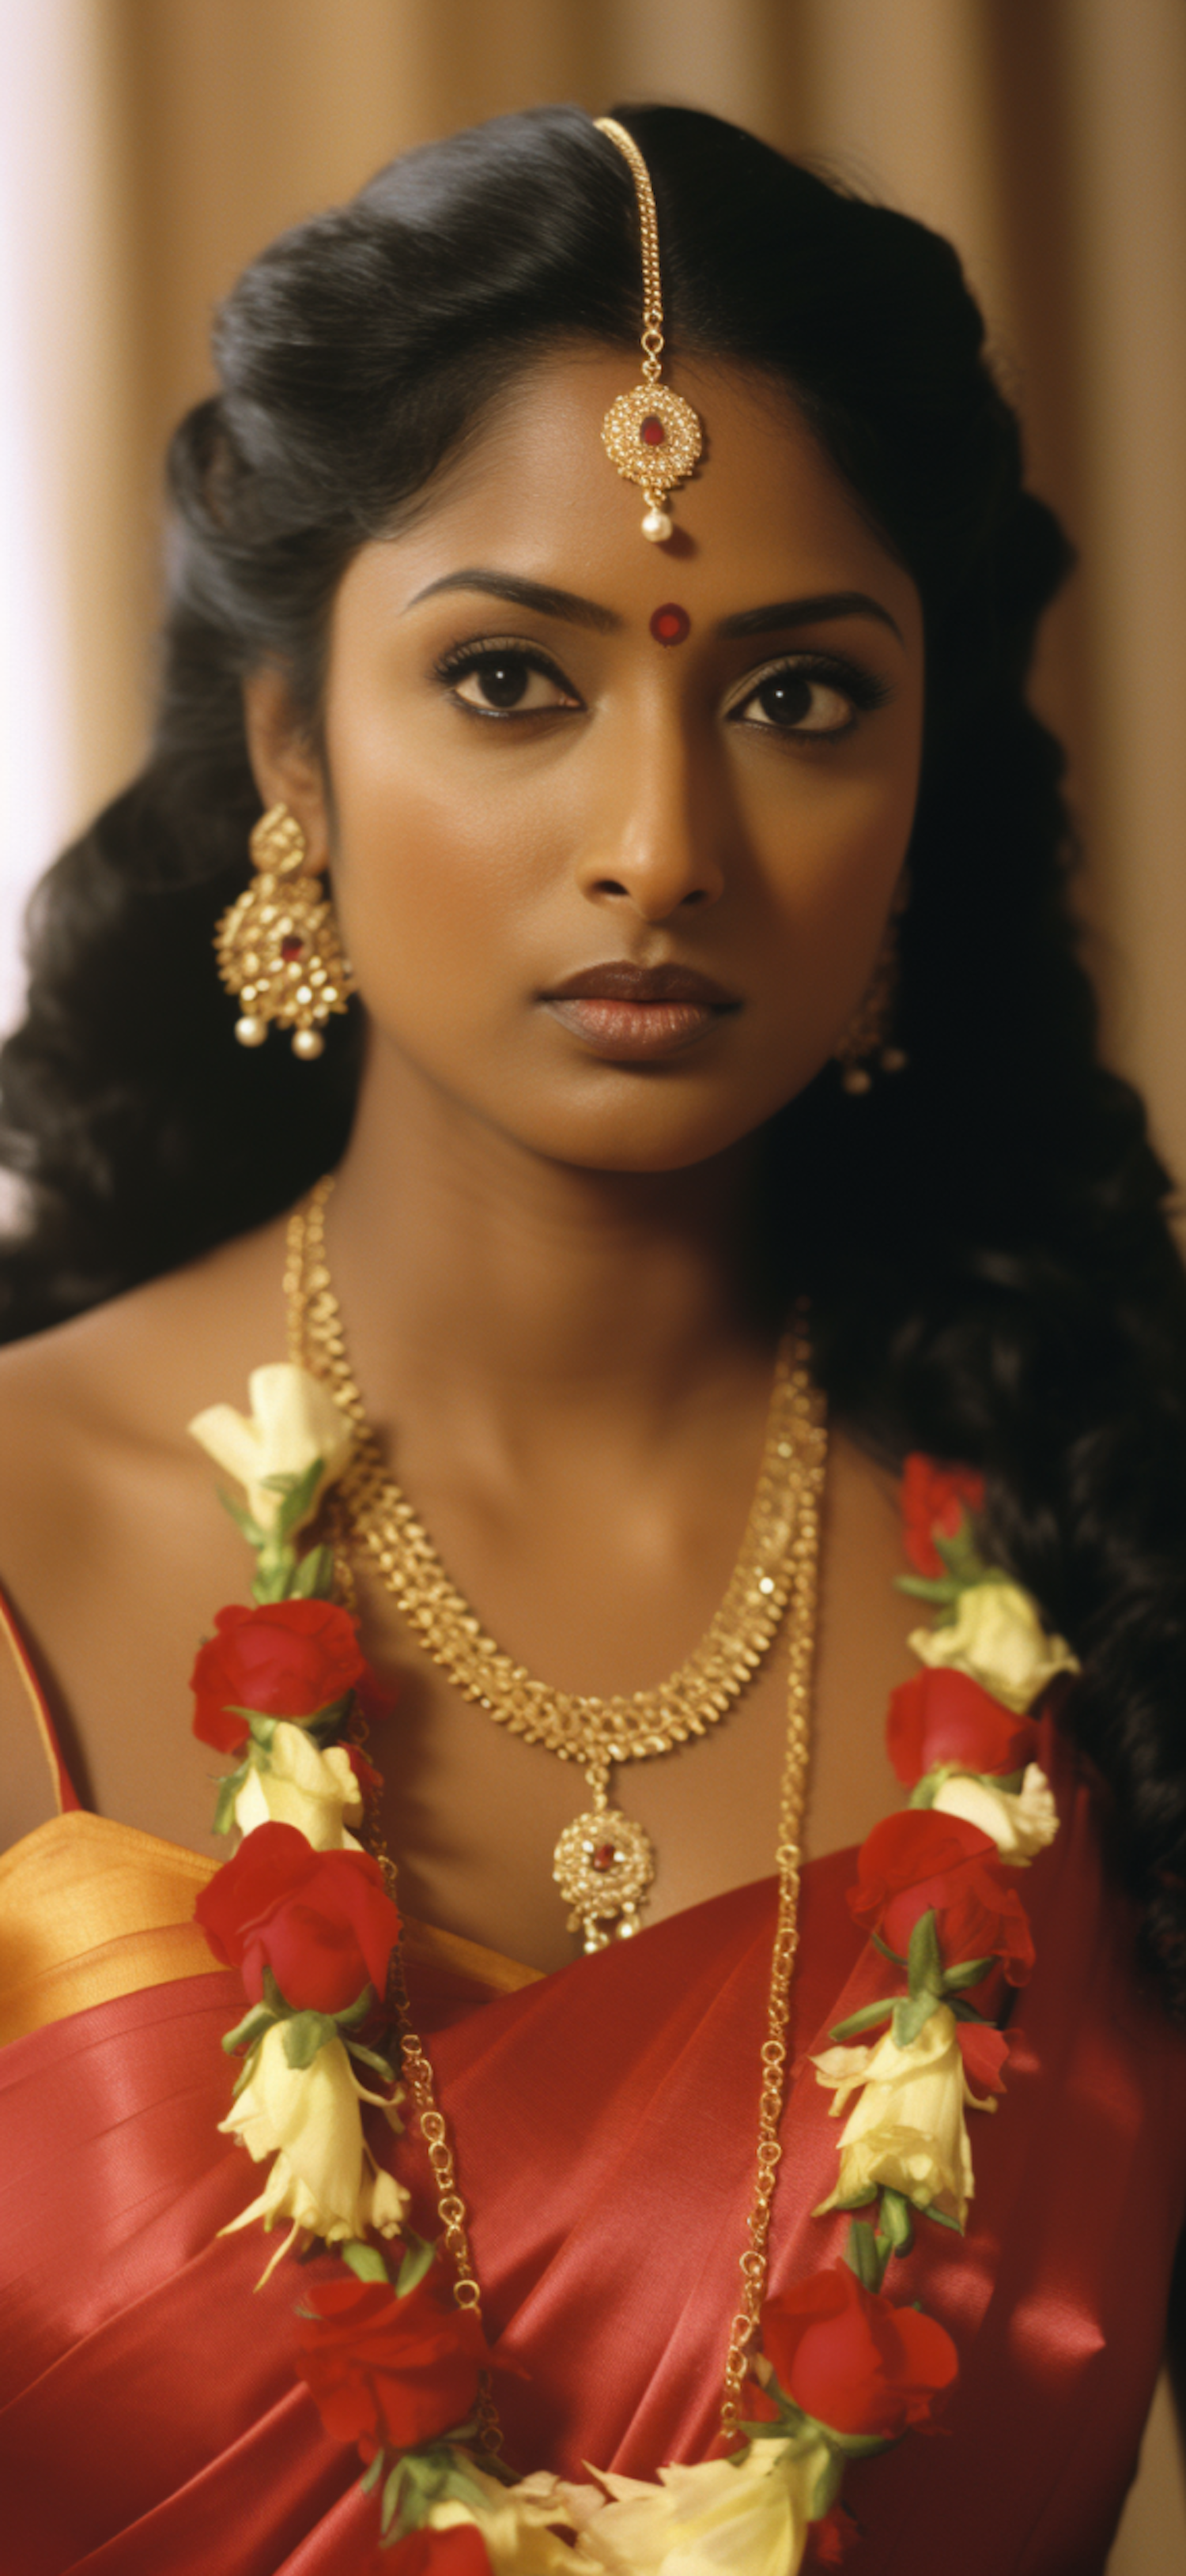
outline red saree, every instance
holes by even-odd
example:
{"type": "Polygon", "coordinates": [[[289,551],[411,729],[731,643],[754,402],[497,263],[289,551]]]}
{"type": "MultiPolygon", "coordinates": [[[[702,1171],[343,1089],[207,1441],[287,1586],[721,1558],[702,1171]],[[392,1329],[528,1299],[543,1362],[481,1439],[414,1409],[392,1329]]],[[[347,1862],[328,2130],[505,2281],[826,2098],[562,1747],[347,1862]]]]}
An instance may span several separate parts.
{"type": "MultiPolygon", "coordinates": [[[[218,2130],[232,2080],[219,2040],[242,2007],[234,1977],[200,1965],[187,1905],[208,1864],[99,1819],[63,1814],[0,1863],[0,1993],[18,2035],[0,2052],[0,2185],[5,2217],[0,2294],[1,2562],[8,2576],[333,2576],[367,2566],[376,2526],[352,2456],[331,2444],[291,2367],[291,2316],[301,2279],[291,2260],[254,2296],[265,2241],[215,2234],[256,2193],[258,2172],[218,2130]],[[100,1941],[103,1887],[116,1888],[115,1929],[100,1941]],[[91,1946],[63,1956],[90,1919],[91,1946]]],[[[455,2135],[489,2331],[531,2375],[500,2387],[509,2454],[521,2467],[603,2465],[649,2475],[663,2459],[697,2457],[712,2437],[749,2182],[775,1885],[743,1887],[544,1980],[431,1934],[416,1941],[409,1971],[455,2135]]],[[[844,2493],[862,2526],[849,2576],[930,2576],[958,2561],[962,2576],[1090,2576],[1104,2566],[1161,2356],[1168,2273],[1186,2202],[1186,2048],[1136,1974],[1124,1910],[1104,1883],[1090,1800],[1050,1727],[1042,1754],[1059,1794],[1064,1830],[1026,1879],[1039,1966],[1020,1999],[1008,2094],[996,2116],[971,2115],[978,2191],[966,2241],[923,2224],[905,2283],[956,2337],[962,2376],[938,2430],[854,2471],[844,2493]]],[[[792,2030],[799,2053],[875,1991],[883,1971],[846,1912],[851,1853],[807,1868],[792,2030]]],[[[771,2272],[775,2288],[815,2268],[839,2246],[842,2222],[809,2216],[835,2178],[835,2128],[810,2066],[800,2067],[786,2109],[771,2272]]],[[[416,2221],[434,2224],[423,2189],[416,2221]]]]}

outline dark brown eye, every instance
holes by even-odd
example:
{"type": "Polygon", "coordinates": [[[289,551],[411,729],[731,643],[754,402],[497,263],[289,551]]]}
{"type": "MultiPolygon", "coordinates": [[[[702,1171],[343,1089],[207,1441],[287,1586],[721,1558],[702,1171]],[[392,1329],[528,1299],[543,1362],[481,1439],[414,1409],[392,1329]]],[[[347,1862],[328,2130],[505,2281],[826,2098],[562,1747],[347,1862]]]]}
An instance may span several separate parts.
{"type": "Polygon", "coordinates": [[[505,647],[497,647],[467,658],[463,666],[448,671],[454,696],[467,707],[496,715],[531,714],[578,705],[578,701],[559,676],[525,654],[505,647]]]}
{"type": "Polygon", "coordinates": [[[841,689],[827,684],[807,672],[785,669],[769,674],[735,711],[745,721],[778,730],[817,735],[845,731],[853,716],[853,702],[841,689]]]}

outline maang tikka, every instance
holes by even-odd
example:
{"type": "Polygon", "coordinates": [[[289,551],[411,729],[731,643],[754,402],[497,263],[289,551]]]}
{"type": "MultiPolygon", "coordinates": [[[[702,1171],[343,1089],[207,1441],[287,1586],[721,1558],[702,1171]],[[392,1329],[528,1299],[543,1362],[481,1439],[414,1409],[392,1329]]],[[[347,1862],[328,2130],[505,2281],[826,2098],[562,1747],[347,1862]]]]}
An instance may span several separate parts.
{"type": "Polygon", "coordinates": [[[634,181],[640,221],[643,276],[642,382],[612,403],[602,425],[602,441],[619,474],[641,488],[648,508],[641,524],[644,537],[657,544],[671,537],[674,523],[663,505],[671,491],[693,471],[703,449],[702,423],[692,406],[660,381],[664,338],[656,205],[646,164],[632,136],[613,118],[594,120],[625,158],[634,181]]]}
{"type": "Polygon", "coordinates": [[[356,982],[344,954],[332,905],[322,891],[319,878],[306,872],[306,841],[300,825],[282,802],[267,810],[250,833],[250,848],[256,876],[218,922],[215,941],[218,969],[225,988],[240,999],[243,1009],[234,1032],[245,1048],[261,1045],[272,1022],[292,1030],[292,1052],[305,1061],[317,1059],[324,1049],[323,1027],[330,1015],[343,1013],[356,982]]]}

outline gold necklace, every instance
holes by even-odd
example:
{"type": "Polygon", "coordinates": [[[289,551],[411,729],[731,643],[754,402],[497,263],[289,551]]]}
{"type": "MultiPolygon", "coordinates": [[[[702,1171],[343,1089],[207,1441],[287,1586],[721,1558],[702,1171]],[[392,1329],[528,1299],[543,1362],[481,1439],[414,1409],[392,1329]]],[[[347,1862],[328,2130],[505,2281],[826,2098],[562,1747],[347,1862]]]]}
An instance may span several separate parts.
{"type": "Polygon", "coordinates": [[[555,1849],[553,1875],[588,1951],[619,1937],[635,1933],[656,1862],[646,1830],[608,1803],[613,1766],[660,1755],[719,1721],[759,1668],[817,1545],[816,1510],[805,1508],[822,1469],[826,1436],[811,1380],[805,1327],[796,1319],[780,1346],[757,1487],[739,1556],[723,1600],[699,1645],[675,1674],[654,1689],[606,1698],[560,1692],[541,1682],[498,1647],[449,1578],[413,1507],[387,1472],[347,1359],[341,1318],[325,1258],[324,1217],[333,1175],[322,1179],[289,1219],[285,1276],[290,1356],[322,1378],[358,1431],[353,1456],[336,1490],[352,1538],[369,1553],[411,1633],[461,1693],[514,1733],[582,1766],[593,1804],[564,1830],[555,1849]]]}

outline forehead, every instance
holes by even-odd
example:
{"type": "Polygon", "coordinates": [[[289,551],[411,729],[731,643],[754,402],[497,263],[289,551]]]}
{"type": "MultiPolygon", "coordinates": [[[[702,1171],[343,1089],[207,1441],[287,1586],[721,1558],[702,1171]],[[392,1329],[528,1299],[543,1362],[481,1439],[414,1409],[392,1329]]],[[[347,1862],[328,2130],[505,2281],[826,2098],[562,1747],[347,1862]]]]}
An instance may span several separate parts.
{"type": "Polygon", "coordinates": [[[921,614],[913,581],[813,436],[789,392],[742,368],[721,363],[673,364],[664,377],[695,406],[704,427],[704,453],[697,473],[668,502],[676,533],[666,545],[653,546],[640,535],[645,503],[637,488],[619,476],[601,444],[601,423],[612,401],[639,380],[633,353],[596,348],[558,354],[531,365],[500,395],[404,529],[362,553],[386,557],[383,582],[408,596],[461,564],[490,564],[604,600],[625,616],[651,615],[657,603],[677,596],[696,615],[722,617],[768,598],[853,589],[872,591],[907,632],[921,636],[921,614]]]}

